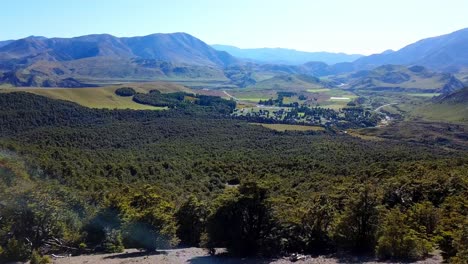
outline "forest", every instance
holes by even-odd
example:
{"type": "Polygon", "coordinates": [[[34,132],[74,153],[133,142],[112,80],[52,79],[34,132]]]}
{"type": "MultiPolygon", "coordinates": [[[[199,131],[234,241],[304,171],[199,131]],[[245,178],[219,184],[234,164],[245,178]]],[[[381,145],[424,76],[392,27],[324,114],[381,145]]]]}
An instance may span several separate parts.
{"type": "MultiPolygon", "coordinates": [[[[163,96],[156,91],[146,95],[133,94],[134,98],[149,104],[190,100],[197,100],[192,104],[179,103],[167,111],[107,110],[86,108],[70,102],[55,100],[27,93],[0,93],[0,226],[0,261],[22,261],[53,253],[85,254],[95,252],[120,252],[127,248],[139,248],[151,251],[167,248],[193,246],[206,248],[214,254],[216,248],[225,247],[229,254],[240,256],[279,256],[299,252],[307,254],[330,254],[342,252],[375,256],[383,260],[415,260],[425,258],[436,249],[440,250],[445,260],[452,263],[465,263],[468,258],[468,156],[466,150],[394,139],[368,140],[332,131],[278,132],[231,117],[233,102],[209,97],[163,96]]],[[[125,96],[132,96],[132,92],[126,91],[125,96]]]]}

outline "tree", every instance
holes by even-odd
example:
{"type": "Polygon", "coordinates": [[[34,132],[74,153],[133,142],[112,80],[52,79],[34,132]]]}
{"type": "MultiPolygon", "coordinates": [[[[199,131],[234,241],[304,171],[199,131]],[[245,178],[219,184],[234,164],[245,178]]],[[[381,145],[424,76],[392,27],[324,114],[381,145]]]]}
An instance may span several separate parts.
{"type": "Polygon", "coordinates": [[[432,236],[437,226],[439,219],[439,209],[434,207],[431,202],[427,201],[420,203],[418,203],[412,206],[408,212],[409,215],[408,219],[413,228],[419,232],[424,233],[429,236],[432,236]]]}
{"type": "MultiPolygon", "coordinates": [[[[438,227],[436,229],[437,239],[437,243],[442,252],[444,259],[448,261],[452,261],[456,263],[461,258],[466,258],[468,249],[466,241],[468,234],[467,225],[468,227],[468,202],[465,195],[458,196],[454,196],[447,198],[445,202],[442,205],[442,211],[438,227]]],[[[461,260],[460,263],[464,263],[461,260]]]]}
{"type": "Polygon", "coordinates": [[[179,241],[176,235],[176,222],[174,216],[174,205],[161,197],[154,188],[147,186],[140,191],[136,191],[132,196],[124,198],[120,205],[120,209],[123,215],[124,222],[124,244],[127,246],[141,248],[151,251],[167,248],[177,245],[179,241]]]}
{"type": "Polygon", "coordinates": [[[136,92],[133,88],[129,87],[124,87],[116,89],[115,94],[119,96],[128,97],[132,96],[136,94],[136,92]]]}
{"type": "Polygon", "coordinates": [[[375,189],[372,185],[367,184],[356,189],[357,193],[355,193],[348,198],[344,212],[342,212],[335,229],[334,238],[338,245],[342,247],[351,249],[357,252],[373,252],[375,245],[375,235],[378,225],[378,205],[380,205],[379,197],[375,189]]]}
{"type": "Polygon", "coordinates": [[[195,196],[191,195],[183,205],[178,210],[175,215],[177,222],[177,233],[178,237],[181,241],[181,244],[185,246],[199,246],[202,233],[206,230],[205,229],[206,222],[208,215],[208,210],[205,204],[199,201],[195,196]]]}
{"type": "MultiPolygon", "coordinates": [[[[84,230],[86,233],[86,241],[91,245],[102,245],[106,240],[108,244],[109,241],[118,240],[113,239],[109,239],[109,232],[112,230],[120,230],[122,225],[121,212],[117,201],[113,200],[107,205],[103,208],[85,225],[84,230]]],[[[106,246],[103,247],[106,248],[106,246]]]]}
{"type": "Polygon", "coordinates": [[[334,247],[330,233],[331,226],[333,222],[335,210],[333,206],[329,200],[326,196],[321,195],[314,198],[310,203],[307,212],[304,217],[303,221],[303,225],[307,236],[307,251],[315,253],[326,253],[331,251],[334,247]]]}
{"type": "Polygon", "coordinates": [[[57,239],[63,238],[67,226],[65,226],[66,218],[66,214],[62,202],[49,195],[46,190],[36,190],[19,197],[15,197],[16,201],[11,203],[11,213],[8,217],[12,217],[11,221],[10,234],[17,239],[28,244],[32,250],[38,249],[46,244],[57,244],[57,239]]]}
{"type": "Polygon", "coordinates": [[[378,257],[385,259],[401,259],[410,260],[419,259],[428,255],[432,249],[432,243],[426,238],[425,234],[419,232],[409,226],[408,217],[397,208],[393,208],[387,213],[379,229],[379,236],[376,248],[376,253],[378,257]]]}
{"type": "Polygon", "coordinates": [[[267,202],[267,189],[254,182],[240,185],[239,189],[229,189],[216,200],[217,206],[214,212],[209,218],[207,228],[209,239],[207,247],[226,247],[230,253],[237,255],[254,255],[260,253],[267,253],[268,249],[267,245],[269,235],[272,230],[272,221],[271,210],[267,202]]]}

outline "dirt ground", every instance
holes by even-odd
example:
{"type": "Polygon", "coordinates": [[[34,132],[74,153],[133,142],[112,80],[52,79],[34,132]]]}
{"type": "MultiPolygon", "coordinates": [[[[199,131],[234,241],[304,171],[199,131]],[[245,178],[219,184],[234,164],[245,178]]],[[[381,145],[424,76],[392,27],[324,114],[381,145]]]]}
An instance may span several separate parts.
{"type": "MultiPolygon", "coordinates": [[[[269,263],[276,264],[285,264],[289,263],[308,264],[317,263],[324,264],[347,263],[365,263],[369,264],[386,263],[395,263],[393,262],[378,262],[374,259],[353,257],[329,257],[323,256],[313,257],[307,256],[305,260],[300,260],[292,263],[288,258],[273,259],[239,258],[231,258],[223,256],[210,256],[204,249],[198,248],[186,248],[184,249],[178,249],[161,251],[153,253],[142,252],[135,249],[127,249],[122,253],[110,254],[88,255],[77,256],[53,259],[53,263],[58,264],[101,264],[105,263],[114,264],[152,264],[156,263],[161,264],[216,264],[220,263],[235,264],[255,264],[253,263],[265,264],[269,263]]],[[[423,261],[414,262],[420,264],[429,264],[442,263],[442,258],[438,253],[433,256],[423,261]]]]}

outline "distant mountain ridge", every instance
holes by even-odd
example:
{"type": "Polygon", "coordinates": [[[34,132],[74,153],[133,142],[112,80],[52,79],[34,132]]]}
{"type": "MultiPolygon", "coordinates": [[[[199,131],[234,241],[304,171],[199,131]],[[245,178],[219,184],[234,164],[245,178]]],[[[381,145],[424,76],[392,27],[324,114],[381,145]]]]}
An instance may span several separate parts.
{"type": "Polygon", "coordinates": [[[223,74],[223,68],[229,65],[237,63],[237,59],[225,52],[215,50],[202,41],[186,33],[173,33],[171,34],[153,34],[148,36],[119,38],[108,34],[90,35],[71,38],[49,38],[32,36],[19,40],[4,42],[0,48],[0,83],[6,83],[19,86],[72,87],[90,86],[77,80],[124,80],[129,79],[150,80],[179,77],[180,78],[227,79],[223,74]]]}
{"type": "Polygon", "coordinates": [[[368,56],[357,59],[353,64],[356,69],[361,69],[365,68],[370,69],[386,64],[403,65],[421,65],[435,70],[446,71],[456,71],[464,66],[468,66],[468,27],[449,34],[423,39],[412,44],[408,45],[397,51],[380,53],[368,56]]]}
{"type": "Polygon", "coordinates": [[[334,64],[344,62],[351,62],[365,55],[357,54],[334,53],[328,52],[308,52],[282,48],[265,48],[243,49],[233,46],[216,44],[211,46],[216,49],[221,51],[225,51],[236,57],[249,60],[253,62],[262,63],[270,63],[283,64],[298,65],[313,61],[318,61],[330,64],[334,64]]]}
{"type": "Polygon", "coordinates": [[[33,36],[18,40],[0,44],[0,61],[13,60],[27,64],[31,61],[45,60],[52,61],[68,61],[94,57],[106,57],[122,59],[138,58],[159,60],[179,64],[217,66],[225,66],[235,62],[237,60],[229,54],[225,52],[215,50],[202,41],[186,33],[173,33],[169,34],[156,34],[140,37],[119,38],[108,34],[89,35],[71,38],[53,38],[35,37],[33,36]]]}

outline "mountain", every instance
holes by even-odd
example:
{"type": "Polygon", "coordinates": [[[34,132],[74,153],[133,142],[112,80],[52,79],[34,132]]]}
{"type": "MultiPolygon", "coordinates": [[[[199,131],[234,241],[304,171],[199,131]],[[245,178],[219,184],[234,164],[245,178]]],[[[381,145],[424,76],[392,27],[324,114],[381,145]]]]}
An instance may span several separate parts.
{"type": "Polygon", "coordinates": [[[409,67],[398,65],[384,65],[371,70],[364,70],[351,73],[344,76],[337,77],[337,81],[345,83],[350,89],[357,90],[380,91],[403,92],[438,93],[449,93],[463,88],[464,84],[453,75],[448,73],[440,73],[432,71],[422,66],[413,66],[409,67]]]}
{"type": "Polygon", "coordinates": [[[212,45],[212,47],[218,50],[227,52],[233,56],[249,60],[253,62],[262,63],[267,63],[297,65],[312,61],[317,61],[332,64],[344,62],[351,62],[363,56],[358,54],[333,53],[327,52],[307,52],[281,48],[268,48],[246,49],[241,49],[235,46],[223,45],[212,45]]]}
{"type": "Polygon", "coordinates": [[[4,41],[0,41],[0,47],[2,47],[9,44],[15,40],[6,40],[4,41]]]}
{"type": "Polygon", "coordinates": [[[155,34],[142,37],[119,38],[108,34],[94,35],[89,35],[72,38],[59,38],[29,37],[8,43],[0,48],[0,60],[16,59],[24,62],[41,60],[58,61],[67,61],[93,57],[106,57],[123,59],[136,58],[160,60],[177,64],[220,66],[225,66],[237,60],[225,52],[217,51],[202,41],[186,33],[173,33],[171,34],[155,34]]]}
{"type": "Polygon", "coordinates": [[[151,80],[177,77],[181,78],[226,79],[223,73],[223,68],[231,64],[236,64],[238,60],[226,52],[215,50],[202,41],[186,33],[174,33],[172,34],[154,34],[141,37],[119,38],[108,34],[90,35],[71,38],[49,38],[33,36],[7,43],[0,47],[0,83],[7,83],[19,86],[40,86],[53,87],[57,86],[72,87],[80,87],[85,85],[76,80],[136,80],[151,80]]]}
{"type": "Polygon", "coordinates": [[[397,51],[391,52],[386,52],[365,57],[359,58],[354,62],[354,66],[358,69],[370,69],[378,66],[387,64],[404,65],[421,65],[435,70],[446,71],[456,71],[464,66],[468,66],[468,27],[445,35],[424,39],[409,45],[397,51]]]}
{"type": "Polygon", "coordinates": [[[173,34],[155,34],[143,37],[123,38],[124,43],[131,49],[132,53],[138,57],[148,59],[153,59],[170,62],[178,64],[207,65],[212,66],[225,66],[236,62],[236,60],[229,54],[223,51],[218,51],[212,48],[202,41],[186,33],[175,33],[173,34]]]}

